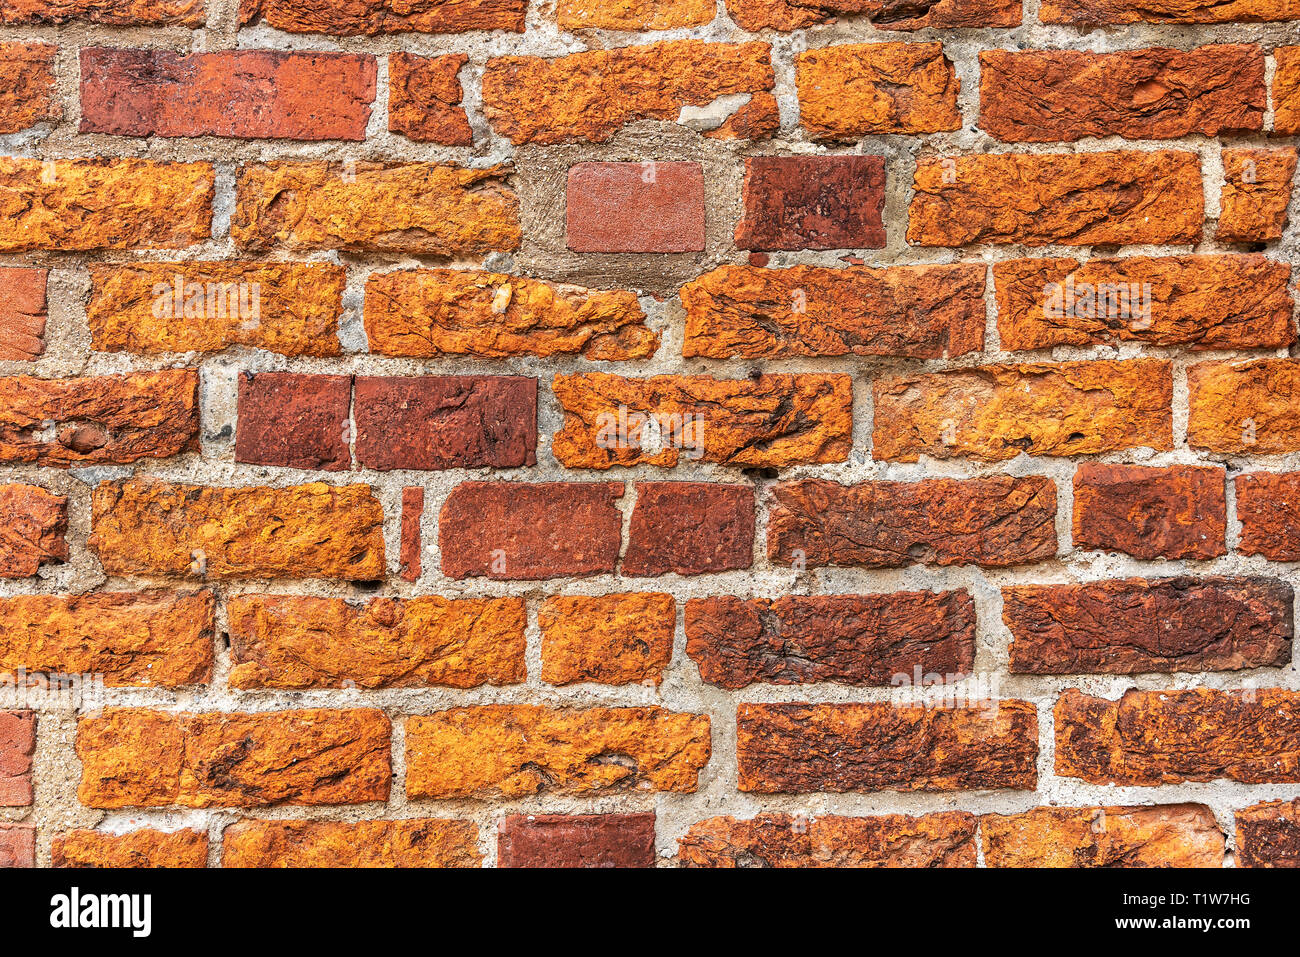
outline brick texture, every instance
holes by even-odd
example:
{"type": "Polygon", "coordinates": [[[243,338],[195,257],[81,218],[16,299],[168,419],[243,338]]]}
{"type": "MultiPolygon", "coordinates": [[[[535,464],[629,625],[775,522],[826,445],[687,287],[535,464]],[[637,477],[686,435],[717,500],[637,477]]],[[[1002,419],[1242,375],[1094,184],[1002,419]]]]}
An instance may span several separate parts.
{"type": "Polygon", "coordinates": [[[17,133],[44,121],[59,119],[61,109],[55,97],[55,63],[58,47],[48,44],[0,43],[0,133],[17,133]]]}
{"type": "Polygon", "coordinates": [[[471,822],[445,819],[415,819],[407,820],[370,820],[353,822],[271,821],[242,821],[225,829],[222,836],[222,866],[233,868],[471,868],[481,866],[482,855],[477,846],[477,829],[471,822]]]}
{"type": "Polygon", "coordinates": [[[703,171],[699,164],[682,162],[653,162],[645,163],[582,163],[569,170],[566,200],[567,245],[572,251],[583,253],[675,253],[698,252],[705,250],[705,187],[703,171]]]}
{"type": "Polygon", "coordinates": [[[48,271],[43,269],[6,268],[0,270],[0,361],[29,361],[44,353],[47,316],[47,285],[48,271]]]}
{"type": "Polygon", "coordinates": [[[595,868],[643,868],[655,866],[655,817],[652,813],[631,815],[512,815],[503,822],[498,833],[498,865],[502,867],[595,868]]]}
{"type": "Polygon", "coordinates": [[[36,715],[30,711],[2,711],[0,715],[0,807],[26,807],[32,803],[33,795],[32,768],[36,741],[36,715]]]}
{"type": "Polygon", "coordinates": [[[42,565],[64,561],[71,555],[66,541],[67,521],[67,499],[34,485],[0,485],[0,556],[0,579],[28,578],[37,575],[42,565]]]}
{"type": "Polygon", "coordinates": [[[56,837],[51,843],[52,866],[59,868],[203,868],[207,866],[208,850],[208,835],[200,831],[184,830],[165,832],[148,829],[142,829],[119,835],[114,835],[88,830],[73,831],[56,837]]]}
{"type": "Polygon", "coordinates": [[[1081,464],[1074,477],[1073,541],[1076,547],[1122,552],[1144,559],[1208,559],[1225,554],[1226,517],[1223,471],[1213,468],[1182,466],[1159,468],[1089,464],[1081,464]]]}

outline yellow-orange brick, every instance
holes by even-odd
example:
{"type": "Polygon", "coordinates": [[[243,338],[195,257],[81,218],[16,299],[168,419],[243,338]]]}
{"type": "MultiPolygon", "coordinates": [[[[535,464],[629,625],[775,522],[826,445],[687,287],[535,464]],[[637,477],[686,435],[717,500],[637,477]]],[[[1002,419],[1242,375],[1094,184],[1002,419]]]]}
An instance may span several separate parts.
{"type": "Polygon", "coordinates": [[[51,844],[52,865],[57,868],[203,868],[207,865],[208,835],[200,831],[184,830],[171,832],[143,829],[119,835],[87,830],[78,830],[56,837],[51,844]]]}
{"type": "Polygon", "coordinates": [[[713,21],[716,11],[716,3],[712,0],[559,0],[556,7],[558,24],[563,30],[601,29],[631,31],[644,30],[662,30],[703,25],[713,21]]]}
{"type": "Polygon", "coordinates": [[[619,594],[600,596],[560,596],[546,599],[539,612],[539,626],[542,632],[542,677],[548,684],[563,685],[585,682],[620,684],[649,681],[658,685],[671,658],[676,619],[675,601],[671,595],[657,594],[619,594]]]}
{"type": "Polygon", "coordinates": [[[478,846],[478,829],[472,822],[440,819],[416,819],[412,820],[370,820],[354,822],[272,821],[241,821],[225,829],[222,836],[222,866],[229,868],[343,868],[480,867],[483,858],[478,846]]]}
{"type": "Polygon", "coordinates": [[[1275,454],[1300,450],[1300,418],[1297,398],[1300,394],[1300,360],[1289,358],[1262,358],[1243,361],[1204,362],[1191,366],[1187,373],[1189,396],[1188,443],[1194,447],[1222,453],[1275,454]]]}

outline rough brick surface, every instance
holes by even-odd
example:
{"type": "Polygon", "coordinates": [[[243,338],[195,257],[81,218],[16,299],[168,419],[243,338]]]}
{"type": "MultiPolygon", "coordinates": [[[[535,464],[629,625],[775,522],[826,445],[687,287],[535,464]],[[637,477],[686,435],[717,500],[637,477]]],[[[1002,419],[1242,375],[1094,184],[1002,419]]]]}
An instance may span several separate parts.
{"type": "Polygon", "coordinates": [[[30,825],[18,824],[0,824],[0,869],[11,868],[31,868],[36,866],[36,828],[30,825]]]}
{"type": "Polygon", "coordinates": [[[79,720],[75,748],[83,768],[78,796],[85,806],[105,809],[127,807],[256,807],[278,805],[328,805],[387,801],[390,782],[390,719],[376,710],[302,710],[252,714],[210,713],[165,713],[139,708],[119,708],[79,720]]]}
{"type": "Polygon", "coordinates": [[[48,44],[0,43],[0,134],[17,133],[44,121],[59,119],[61,109],[55,97],[55,81],[54,69],[57,47],[48,44]]]}
{"type": "Polygon", "coordinates": [[[986,709],[960,708],[896,707],[892,704],[813,705],[809,704],[741,704],[737,714],[737,753],[740,791],[762,793],[791,793],[899,790],[904,791],[993,790],[1003,788],[1032,790],[1036,785],[1037,717],[1032,703],[1004,699],[986,709]]]}
{"type": "Polygon", "coordinates": [[[852,685],[893,685],[900,674],[911,682],[914,673],[959,676],[972,672],[975,652],[975,606],[967,592],[902,592],[882,595],[853,595],[746,600],[730,596],[690,600],[685,607],[686,653],[696,662],[703,682],[734,690],[759,682],[785,685],[833,682],[852,685]]]}
{"type": "Polygon", "coordinates": [[[247,50],[178,54],[169,51],[84,48],[81,52],[81,132],[136,136],[192,137],[197,136],[315,140],[363,140],[376,89],[377,66],[374,57],[350,54],[304,53],[247,50]]]}
{"type": "Polygon", "coordinates": [[[726,5],[732,19],[747,30],[757,31],[767,28],[788,31],[823,23],[839,17],[862,15],[870,18],[873,25],[879,29],[912,30],[925,28],[1008,27],[1021,24],[1021,4],[1015,0],[939,0],[931,5],[892,4],[886,0],[727,0],[726,5]]]}
{"type": "Polygon", "coordinates": [[[634,814],[630,815],[511,815],[502,822],[498,834],[498,867],[589,868],[645,868],[655,866],[655,814],[634,814]]]}
{"type": "Polygon", "coordinates": [[[913,483],[878,481],[849,486],[813,478],[774,486],[768,528],[768,555],[775,562],[802,567],[834,565],[874,567],[902,567],[914,564],[1008,566],[1049,559],[1056,554],[1056,486],[1044,477],[1000,478],[965,480],[936,479],[913,483]]]}
{"type": "Polygon", "coordinates": [[[1084,463],[1076,471],[1074,481],[1073,542],[1076,548],[1091,548],[1122,552],[1144,559],[1208,559],[1224,554],[1226,525],[1225,472],[1216,468],[1181,466],[1162,468],[1084,463]]]}
{"type": "Polygon", "coordinates": [[[1037,808],[1019,815],[982,815],[980,825],[985,863],[991,867],[1041,868],[1046,867],[1223,867],[1225,840],[1210,809],[1204,805],[1186,804],[1146,807],[1037,808]]]}
{"type": "Polygon", "coordinates": [[[1187,371],[1188,399],[1188,444],[1194,448],[1217,452],[1265,455],[1300,450],[1300,420],[1295,416],[1292,396],[1300,390],[1300,360],[1262,358],[1253,360],[1204,362],[1190,366],[1187,371]]]}
{"type": "Polygon", "coordinates": [[[235,456],[237,462],[310,470],[347,471],[352,465],[348,428],[352,396],[352,378],[347,376],[244,372],[239,378],[238,413],[235,456]]]}
{"type": "Polygon", "coordinates": [[[826,157],[756,157],[747,159],[743,194],[744,214],[734,236],[738,248],[763,250],[835,249],[885,246],[886,238],[882,217],[886,173],[883,158],[876,156],[834,156],[826,157]]]}
{"type": "Polygon", "coordinates": [[[1267,801],[1238,811],[1235,816],[1236,844],[1235,864],[1239,867],[1300,867],[1300,800],[1290,801],[1267,801]]]}
{"type": "Polygon", "coordinates": [[[1295,135],[1300,133],[1300,46],[1282,46],[1274,49],[1275,69],[1271,91],[1274,107],[1274,132],[1280,135],[1295,135]]]}
{"type": "Polygon", "coordinates": [[[411,799],[515,797],[546,792],[588,794],[619,790],[692,792],[710,753],[710,723],[707,716],[675,713],[657,707],[576,709],[517,706],[462,707],[406,721],[407,794],[411,799]]]}
{"type": "Polygon", "coordinates": [[[404,53],[394,53],[388,57],[389,77],[389,129],[417,141],[449,146],[467,146],[473,143],[474,135],[462,103],[464,92],[458,74],[468,61],[467,54],[425,57],[404,53]]]}
{"type": "Polygon", "coordinates": [[[0,579],[27,578],[35,576],[43,564],[66,561],[70,553],[65,537],[67,529],[67,498],[53,494],[37,486],[15,484],[0,486],[0,579]]]}
{"type": "Polygon", "coordinates": [[[439,819],[414,819],[406,820],[368,820],[352,822],[306,821],[241,821],[225,829],[222,836],[222,866],[230,868],[424,868],[428,867],[472,868],[481,866],[482,855],[478,848],[477,828],[469,821],[439,819]]]}
{"type": "Polygon", "coordinates": [[[678,253],[703,251],[706,247],[704,174],[698,163],[677,162],[617,163],[616,162],[580,163],[569,169],[566,197],[567,245],[572,251],[586,253],[678,253]]]}
{"type": "Polygon", "coordinates": [[[628,544],[622,566],[624,575],[649,577],[671,573],[686,576],[748,568],[752,564],[755,529],[754,495],[750,486],[701,483],[637,483],[637,499],[631,519],[628,544]]]}
{"type": "Polygon", "coordinates": [[[1221,197],[1221,211],[1215,236],[1220,242],[1261,242],[1281,238],[1285,224],[1297,162],[1296,148],[1279,149],[1224,149],[1222,155],[1224,182],[1221,197]]]}
{"type": "Polygon", "coordinates": [[[1290,0],[1231,0],[1227,4],[1206,0],[1094,0],[1045,0],[1038,14],[1042,23],[1091,24],[1166,23],[1203,24],[1238,22],[1266,22],[1292,19],[1295,12],[1290,0]]]}
{"type": "Polygon", "coordinates": [[[30,711],[0,711],[0,807],[26,807],[32,803],[33,795],[32,768],[36,741],[36,714],[30,711]]]}
{"type": "Polygon", "coordinates": [[[615,685],[638,683],[659,684],[672,656],[676,617],[676,603],[671,595],[660,593],[628,593],[595,597],[579,596],[559,596],[546,599],[538,613],[538,624],[542,634],[542,680],[556,686],[588,682],[615,685]]]}
{"type": "Polygon", "coordinates": [[[942,812],[915,818],[895,814],[860,818],[831,816],[805,817],[786,814],[764,814],[745,821],[730,817],[712,818],[692,826],[679,842],[677,862],[684,867],[734,868],[749,867],[807,868],[814,867],[974,867],[976,863],[976,817],[963,812],[942,812]]]}
{"type": "Polygon", "coordinates": [[[51,843],[52,866],[58,868],[203,868],[207,866],[208,838],[206,833],[194,830],[164,831],[142,829],[118,835],[88,830],[78,830],[57,836],[51,843]]]}
{"type": "Polygon", "coordinates": [[[317,33],[335,36],[350,36],[416,32],[437,33],[456,33],[474,30],[523,30],[527,0],[415,0],[399,3],[392,0],[240,0],[239,13],[241,27],[262,22],[276,29],[294,33],[317,33]]]}
{"type": "Polygon", "coordinates": [[[556,6],[557,22],[561,29],[572,31],[584,29],[629,30],[663,30],[707,24],[715,18],[716,4],[710,0],[559,0],[556,6]]]}
{"type": "Polygon", "coordinates": [[[1238,549],[1246,555],[1261,555],[1272,561],[1300,561],[1300,512],[1296,506],[1300,501],[1300,473],[1252,472],[1235,477],[1236,507],[1241,529],[1238,549]]]}
{"type": "Polygon", "coordinates": [[[1294,595],[1290,585],[1267,578],[1181,577],[1115,580],[1076,585],[1018,586],[1003,590],[1003,619],[1012,634],[1010,669],[1014,672],[1037,674],[1130,673],[1226,670],[1261,667],[1281,667],[1290,662],[1294,628],[1292,610],[1294,595]]]}
{"type": "Polygon", "coordinates": [[[202,26],[206,21],[206,0],[5,0],[0,6],[0,23],[22,25],[60,24],[72,21],[88,21],[93,23],[118,26],[169,25],[202,26]]]}
{"type": "Polygon", "coordinates": [[[0,361],[25,361],[34,359],[41,355],[45,347],[45,332],[47,320],[47,283],[48,271],[43,269],[5,268],[0,270],[0,361]]]}
{"type": "Polygon", "coordinates": [[[403,488],[402,497],[400,554],[399,559],[401,565],[400,574],[404,581],[415,582],[419,580],[422,574],[423,537],[421,528],[425,506],[425,490],[421,487],[403,488]]]}

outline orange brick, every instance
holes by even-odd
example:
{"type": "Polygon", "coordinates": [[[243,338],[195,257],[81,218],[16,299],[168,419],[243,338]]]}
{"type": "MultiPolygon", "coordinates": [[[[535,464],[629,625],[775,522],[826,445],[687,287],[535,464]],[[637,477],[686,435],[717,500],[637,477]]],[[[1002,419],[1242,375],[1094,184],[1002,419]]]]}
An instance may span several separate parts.
{"type": "Polygon", "coordinates": [[[600,29],[626,31],[661,30],[700,26],[711,22],[715,18],[716,6],[715,0],[558,0],[556,7],[558,25],[563,30],[600,29]]]}
{"type": "Polygon", "coordinates": [[[278,30],[294,33],[316,33],[335,36],[356,36],[414,32],[425,33],[457,33],[476,30],[505,30],[523,32],[528,0],[424,0],[396,3],[392,0],[240,0],[239,15],[241,27],[261,23],[278,30]]]}
{"type": "Polygon", "coordinates": [[[1240,361],[1200,362],[1187,369],[1189,398],[1188,443],[1194,447],[1216,452],[1261,455],[1300,451],[1300,419],[1296,415],[1295,396],[1300,395],[1300,360],[1285,358],[1269,358],[1240,361]]]}
{"type": "Polygon", "coordinates": [[[48,269],[0,268],[0,361],[28,361],[36,359],[44,352],[47,317],[47,291],[48,269]]]}
{"type": "Polygon", "coordinates": [[[222,866],[228,868],[374,868],[481,867],[482,855],[478,847],[478,829],[472,822],[440,819],[415,819],[411,820],[371,820],[352,822],[314,821],[241,821],[224,829],[222,837],[222,866]]]}
{"type": "Polygon", "coordinates": [[[1060,867],[1223,867],[1226,842],[1211,810],[1204,805],[1184,804],[1143,807],[1092,807],[1076,808],[1042,807],[1014,815],[982,815],[980,825],[986,866],[1027,868],[1060,867]]]}
{"type": "MultiPolygon", "coordinates": [[[[1279,135],[1300,135],[1300,46],[1285,46],[1275,48],[1273,52],[1276,66],[1271,93],[1274,106],[1273,132],[1279,135]]],[[[1286,0],[1278,1],[1291,6],[1286,0]]]]}
{"type": "Polygon", "coordinates": [[[1215,235],[1219,242],[1262,242],[1281,238],[1287,219],[1287,213],[1297,161],[1296,148],[1279,149],[1226,149],[1222,151],[1224,182],[1221,194],[1221,211],[1215,235]]]}
{"type": "Polygon", "coordinates": [[[55,97],[55,60],[58,50],[57,46],[45,44],[12,42],[0,44],[0,134],[15,133],[29,128],[41,122],[59,119],[62,111],[55,97]]]}
{"type": "Polygon", "coordinates": [[[931,5],[894,4],[884,0],[727,0],[726,5],[731,18],[744,29],[756,32],[765,29],[788,31],[833,21],[838,17],[864,16],[870,18],[873,26],[881,30],[916,30],[928,27],[939,28],[1003,27],[1019,26],[1023,17],[1021,0],[939,0],[931,5]]]}
{"type": "Polygon", "coordinates": [[[665,594],[618,594],[595,597],[571,596],[547,598],[539,612],[539,624],[542,634],[542,679],[550,684],[564,685],[588,682],[618,685],[642,682],[658,685],[671,658],[676,619],[676,605],[672,596],[665,594]]]}
{"type": "Polygon", "coordinates": [[[51,843],[52,866],[59,868],[203,868],[207,866],[208,836],[204,832],[188,830],[170,832],[142,829],[119,835],[114,835],[91,830],[78,830],[57,836],[51,843]]]}
{"type": "Polygon", "coordinates": [[[99,24],[118,26],[168,25],[174,24],[195,27],[204,25],[207,19],[206,0],[6,0],[0,7],[0,23],[30,25],[59,24],[81,20],[99,24]]]}
{"type": "Polygon", "coordinates": [[[1048,24],[1052,23],[1099,25],[1139,23],[1172,23],[1195,24],[1246,22],[1269,22],[1293,20],[1298,16],[1293,0],[1187,0],[1044,0],[1039,11],[1039,21],[1048,24]]]}
{"type": "Polygon", "coordinates": [[[35,577],[42,564],[67,561],[70,554],[65,537],[67,529],[67,497],[55,495],[40,487],[22,484],[0,485],[0,579],[35,577]]]}
{"type": "Polygon", "coordinates": [[[459,73],[469,59],[467,54],[428,57],[396,52],[388,56],[389,78],[389,130],[404,135],[413,140],[451,146],[467,146],[473,143],[474,135],[462,103],[463,93],[459,73]]]}

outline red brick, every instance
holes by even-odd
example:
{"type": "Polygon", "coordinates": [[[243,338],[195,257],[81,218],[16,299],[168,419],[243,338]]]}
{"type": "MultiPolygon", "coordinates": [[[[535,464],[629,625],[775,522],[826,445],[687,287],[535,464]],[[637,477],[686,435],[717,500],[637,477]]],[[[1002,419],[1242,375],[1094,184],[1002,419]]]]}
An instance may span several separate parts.
{"type": "Polygon", "coordinates": [[[56,98],[55,60],[58,52],[57,46],[37,43],[0,43],[0,134],[17,133],[41,122],[59,119],[61,108],[56,98]]]}
{"type": "Polygon", "coordinates": [[[377,65],[372,55],[241,50],[183,54],[160,49],[138,50],[92,47],[81,49],[81,132],[136,136],[187,137],[205,136],[309,140],[363,140],[376,90],[377,65]]]}
{"type": "Polygon", "coordinates": [[[1235,816],[1236,828],[1236,845],[1235,866],[1240,867],[1300,867],[1300,799],[1290,801],[1266,801],[1238,811],[1235,816]]]}
{"type": "Polygon", "coordinates": [[[1027,701],[1002,700],[985,708],[899,707],[892,703],[858,704],[741,704],[737,713],[738,790],[753,793],[791,793],[869,791],[940,791],[1010,789],[1034,790],[1037,779],[1038,730],[1036,709],[1027,701]]]}
{"type": "Polygon", "coordinates": [[[357,377],[355,386],[356,456],[360,466],[386,471],[397,469],[425,470],[490,467],[505,468],[536,465],[537,419],[537,379],[522,377],[490,376],[454,376],[450,377],[357,377]]]}
{"type": "Polygon", "coordinates": [[[35,359],[43,353],[45,345],[44,340],[47,317],[47,285],[48,269],[5,268],[0,270],[0,361],[25,361],[35,359]]]}
{"type": "Polygon", "coordinates": [[[752,565],[755,521],[754,494],[751,486],[702,483],[642,483],[636,484],[637,500],[632,515],[628,545],[622,568],[624,575],[651,577],[669,573],[694,575],[748,568],[752,565]]]}
{"type": "Polygon", "coordinates": [[[688,601],[685,614],[686,650],[699,668],[703,682],[734,690],[759,682],[783,685],[834,682],[851,685],[890,685],[900,673],[912,681],[915,672],[948,676],[970,674],[975,663],[975,602],[967,592],[900,592],[891,594],[849,595],[746,600],[729,595],[688,601]]]}
{"type": "Polygon", "coordinates": [[[409,487],[403,488],[400,537],[400,576],[404,581],[415,582],[419,580],[422,574],[422,535],[421,526],[425,505],[425,490],[421,487],[409,487]]]}
{"type": "Polygon", "coordinates": [[[469,59],[466,54],[426,57],[396,51],[388,56],[389,78],[389,130],[417,141],[449,146],[472,146],[474,135],[462,103],[463,89],[458,75],[469,59]]]}
{"type": "Polygon", "coordinates": [[[1293,590],[1284,582],[1266,578],[1186,577],[1112,580],[1075,585],[1018,586],[1003,590],[1003,619],[1012,635],[1010,670],[1017,673],[1052,674],[1186,672],[1284,666],[1290,662],[1293,633],[1293,590]]]}
{"type": "Polygon", "coordinates": [[[32,868],[36,867],[35,854],[35,828],[29,825],[15,824],[0,824],[0,869],[9,868],[32,868]]]}
{"type": "Polygon", "coordinates": [[[831,565],[874,567],[905,567],[913,564],[1007,566],[1036,562],[1056,556],[1056,486],[1050,479],[1038,476],[1018,478],[999,476],[987,479],[933,479],[912,483],[873,481],[851,486],[815,479],[778,484],[774,489],[768,528],[768,556],[773,562],[810,568],[831,565]]]}
{"type": "Polygon", "coordinates": [[[501,823],[498,834],[498,866],[506,868],[645,868],[655,866],[655,814],[619,815],[510,815],[501,823]]]}
{"type": "Polygon", "coordinates": [[[40,487],[21,484],[0,485],[0,579],[33,577],[44,563],[66,561],[70,553],[65,537],[67,529],[67,497],[54,495],[40,487]]]}
{"type": "Polygon", "coordinates": [[[6,0],[0,7],[0,23],[35,25],[58,24],[80,20],[113,26],[178,25],[198,27],[207,23],[206,0],[6,0]]]}
{"type": "Polygon", "coordinates": [[[568,177],[566,222],[568,248],[577,252],[622,253],[678,253],[705,250],[705,203],[703,170],[697,163],[648,161],[641,163],[588,162],[571,166],[568,177]]]}
{"type": "Polygon", "coordinates": [[[736,246],[741,249],[774,250],[876,248],[885,246],[886,235],[882,220],[886,177],[883,157],[873,156],[826,156],[756,157],[747,159],[743,195],[744,215],[735,233],[736,246]]]}
{"type": "Polygon", "coordinates": [[[243,372],[239,380],[235,457],[237,462],[311,470],[347,471],[352,465],[348,437],[352,384],[351,376],[243,372]]]}
{"type": "Polygon", "coordinates": [[[25,807],[33,802],[32,766],[36,740],[36,714],[30,711],[0,711],[0,807],[25,807]]]}
{"type": "Polygon", "coordinates": [[[1261,555],[1272,561],[1300,562],[1300,472],[1281,473],[1252,472],[1235,476],[1236,507],[1241,529],[1238,551],[1247,555],[1261,555]]]}
{"type": "Polygon", "coordinates": [[[240,26],[263,23],[275,29],[293,33],[318,33],[336,36],[374,35],[412,32],[435,33],[457,33],[478,30],[508,30],[523,33],[527,0],[418,0],[396,3],[391,0],[241,0],[239,10],[240,26]]]}
{"type": "Polygon", "coordinates": [[[1225,175],[1220,199],[1221,210],[1215,234],[1217,241],[1228,243],[1265,242],[1281,238],[1287,223],[1287,210],[1290,203],[1297,164],[1297,150],[1292,147],[1277,149],[1224,149],[1221,155],[1225,175]]]}
{"type": "Polygon", "coordinates": [[[1073,538],[1075,547],[1118,551],[1145,559],[1208,559],[1225,554],[1226,508],[1223,469],[1208,467],[1176,466],[1165,468],[1085,463],[1080,465],[1074,476],[1073,538]]]}
{"type": "Polygon", "coordinates": [[[614,572],[621,544],[622,516],[615,502],[624,495],[624,483],[549,483],[465,482],[453,490],[442,507],[438,524],[443,574],[455,579],[483,576],[501,580],[533,580],[614,572]]]}

